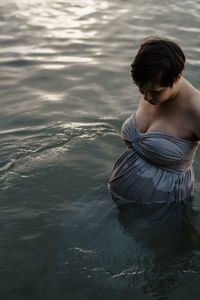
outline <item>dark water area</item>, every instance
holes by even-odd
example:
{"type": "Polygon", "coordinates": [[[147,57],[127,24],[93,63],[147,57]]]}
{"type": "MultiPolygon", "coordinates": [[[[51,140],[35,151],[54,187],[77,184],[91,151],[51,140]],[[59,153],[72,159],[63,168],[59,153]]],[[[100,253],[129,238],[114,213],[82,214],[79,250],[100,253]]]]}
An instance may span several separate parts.
{"type": "Polygon", "coordinates": [[[19,300],[58,300],[129,299],[143,300],[156,299],[200,299],[200,222],[199,218],[200,208],[199,192],[200,188],[200,153],[198,149],[194,162],[196,197],[192,205],[152,207],[132,207],[120,212],[112,201],[107,184],[114,162],[125,149],[119,135],[121,125],[137,108],[139,93],[130,76],[130,65],[140,43],[146,36],[159,35],[173,39],[183,47],[187,60],[184,75],[195,87],[199,89],[200,47],[199,43],[200,27],[200,4],[196,1],[131,1],[118,0],[114,2],[94,0],[73,1],[65,0],[9,0],[0,2],[0,99],[1,103],[0,118],[0,227],[0,299],[19,300]]]}

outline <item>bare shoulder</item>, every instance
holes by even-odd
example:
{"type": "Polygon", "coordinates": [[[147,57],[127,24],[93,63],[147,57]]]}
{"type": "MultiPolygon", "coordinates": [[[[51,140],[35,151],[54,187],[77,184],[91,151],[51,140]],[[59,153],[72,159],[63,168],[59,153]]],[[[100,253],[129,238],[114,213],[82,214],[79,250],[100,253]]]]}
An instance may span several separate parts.
{"type": "Polygon", "coordinates": [[[200,92],[198,91],[192,95],[191,96],[188,100],[188,114],[191,121],[192,126],[194,134],[197,138],[198,141],[200,141],[200,92]]]}
{"type": "Polygon", "coordinates": [[[190,113],[191,113],[193,117],[198,117],[196,118],[200,117],[200,92],[198,92],[194,93],[194,94],[190,96],[188,103],[188,109],[190,113]]]}

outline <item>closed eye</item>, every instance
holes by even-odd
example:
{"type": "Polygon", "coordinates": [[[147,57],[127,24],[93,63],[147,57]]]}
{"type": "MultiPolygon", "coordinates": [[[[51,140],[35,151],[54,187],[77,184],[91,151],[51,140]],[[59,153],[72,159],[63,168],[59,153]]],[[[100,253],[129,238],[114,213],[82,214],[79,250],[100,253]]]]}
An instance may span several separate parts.
{"type": "Polygon", "coordinates": [[[151,94],[160,94],[165,90],[160,90],[162,91],[150,91],[151,94]]]}
{"type": "MultiPolygon", "coordinates": [[[[165,89],[157,91],[155,91],[153,90],[148,92],[153,95],[158,95],[164,92],[165,89]]],[[[141,94],[144,94],[145,92],[145,90],[141,88],[139,88],[141,94]]]]}

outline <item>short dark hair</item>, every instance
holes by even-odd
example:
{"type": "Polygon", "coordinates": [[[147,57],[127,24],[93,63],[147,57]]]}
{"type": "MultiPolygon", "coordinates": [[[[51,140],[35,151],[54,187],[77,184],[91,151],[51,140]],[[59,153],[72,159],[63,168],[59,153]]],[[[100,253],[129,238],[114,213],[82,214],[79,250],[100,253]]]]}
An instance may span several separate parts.
{"type": "Polygon", "coordinates": [[[141,88],[149,82],[162,86],[168,87],[172,87],[178,76],[183,70],[185,61],[185,56],[180,46],[176,43],[167,39],[155,37],[148,39],[142,43],[131,66],[131,72],[134,83],[140,88],[141,88]]]}

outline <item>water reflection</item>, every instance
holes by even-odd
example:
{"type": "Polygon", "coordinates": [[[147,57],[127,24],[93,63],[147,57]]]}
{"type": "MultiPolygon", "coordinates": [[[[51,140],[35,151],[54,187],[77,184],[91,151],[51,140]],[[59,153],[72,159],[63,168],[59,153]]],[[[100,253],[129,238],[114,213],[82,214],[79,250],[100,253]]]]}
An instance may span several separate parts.
{"type": "Polygon", "coordinates": [[[95,13],[100,9],[103,10],[107,8],[107,1],[100,4],[93,0],[75,1],[55,1],[57,0],[51,1],[47,0],[39,1],[28,1],[24,0],[22,1],[17,1],[17,10],[16,15],[19,19],[24,18],[29,25],[45,28],[46,30],[46,34],[43,33],[45,37],[52,37],[61,39],[66,38],[79,39],[93,37],[96,33],[96,31],[87,30],[89,26],[96,23],[95,13]]]}
{"type": "Polygon", "coordinates": [[[183,203],[178,205],[158,206],[132,206],[121,211],[118,218],[123,231],[135,240],[136,245],[140,247],[140,253],[138,259],[138,265],[141,265],[143,272],[140,277],[140,283],[143,290],[148,293],[156,297],[166,296],[170,295],[177,284],[181,282],[185,273],[196,274],[198,273],[197,267],[194,262],[195,257],[194,253],[200,248],[200,234],[196,228],[197,220],[199,217],[199,212],[194,211],[192,204],[183,203]]]}

